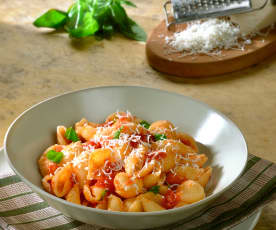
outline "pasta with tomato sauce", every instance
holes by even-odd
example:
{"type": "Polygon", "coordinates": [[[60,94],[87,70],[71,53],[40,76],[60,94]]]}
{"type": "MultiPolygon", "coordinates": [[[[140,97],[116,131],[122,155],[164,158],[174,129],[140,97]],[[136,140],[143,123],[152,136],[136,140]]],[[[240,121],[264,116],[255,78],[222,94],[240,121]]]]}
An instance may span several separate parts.
{"type": "Polygon", "coordinates": [[[208,158],[205,154],[199,154],[195,140],[189,135],[178,131],[170,121],[164,120],[155,121],[151,124],[134,116],[128,112],[115,112],[107,117],[105,122],[98,124],[83,119],[71,127],[57,126],[57,144],[48,147],[38,160],[40,171],[42,175],[42,186],[49,193],[73,203],[106,210],[132,212],[143,212],[160,211],[188,205],[201,200],[205,198],[205,188],[212,174],[212,167],[203,167],[208,158]]]}

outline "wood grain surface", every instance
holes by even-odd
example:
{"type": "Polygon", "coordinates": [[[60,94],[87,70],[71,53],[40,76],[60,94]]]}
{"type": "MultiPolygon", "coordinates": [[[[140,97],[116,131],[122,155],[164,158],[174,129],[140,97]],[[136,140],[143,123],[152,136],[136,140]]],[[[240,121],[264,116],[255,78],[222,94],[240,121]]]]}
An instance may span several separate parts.
{"type": "MultiPolygon", "coordinates": [[[[147,63],[144,43],[129,40],[118,35],[109,40],[97,41],[92,38],[81,40],[70,40],[66,34],[53,32],[46,29],[38,29],[32,26],[34,19],[50,8],[58,8],[64,11],[70,6],[73,0],[35,0],[31,1],[23,0],[0,0],[0,116],[0,145],[3,145],[4,136],[11,122],[21,113],[32,105],[50,97],[66,92],[90,87],[110,85],[134,85],[152,87],[182,94],[202,101],[222,112],[238,125],[246,139],[250,153],[267,159],[276,163],[276,59],[275,55],[252,67],[233,73],[210,77],[191,79],[175,77],[155,71],[147,63]]],[[[141,25],[149,34],[163,19],[162,5],[164,1],[156,0],[132,0],[137,4],[137,8],[127,8],[128,14],[141,25]]],[[[276,228],[276,201],[265,208],[255,230],[272,230],[276,228]]]]}

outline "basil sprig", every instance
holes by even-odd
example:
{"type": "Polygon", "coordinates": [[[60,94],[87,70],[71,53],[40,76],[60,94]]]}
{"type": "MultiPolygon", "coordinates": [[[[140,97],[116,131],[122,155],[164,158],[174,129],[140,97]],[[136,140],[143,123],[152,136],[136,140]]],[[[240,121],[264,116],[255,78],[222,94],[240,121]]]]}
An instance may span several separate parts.
{"type": "Polygon", "coordinates": [[[71,127],[70,127],[66,129],[65,135],[66,139],[73,141],[71,142],[75,142],[79,141],[79,138],[77,134],[73,128],[71,127]]]}
{"type": "Polygon", "coordinates": [[[55,163],[60,163],[63,157],[64,156],[62,152],[56,152],[55,150],[51,150],[49,151],[48,151],[46,155],[48,159],[55,163]]]}
{"type": "Polygon", "coordinates": [[[167,136],[164,134],[155,134],[154,137],[155,141],[163,140],[167,139],[167,136]]]}
{"type": "Polygon", "coordinates": [[[127,0],[75,0],[75,2],[66,12],[54,9],[49,10],[34,21],[34,26],[39,27],[44,27],[56,29],[65,29],[69,33],[70,37],[80,38],[95,35],[101,38],[110,38],[116,31],[131,39],[141,41],[146,41],[146,33],[138,24],[128,17],[127,13],[122,5],[128,5],[126,6],[136,7],[135,4],[127,0]]]}
{"type": "Polygon", "coordinates": [[[119,139],[121,132],[123,129],[123,125],[121,128],[114,133],[114,138],[112,139],[119,139]]]}
{"type": "Polygon", "coordinates": [[[157,194],[159,193],[160,187],[161,186],[156,185],[152,187],[149,189],[149,191],[154,193],[157,194]]]}
{"type": "Polygon", "coordinates": [[[149,129],[150,125],[147,121],[143,120],[139,123],[139,124],[143,126],[144,128],[149,129]]]}

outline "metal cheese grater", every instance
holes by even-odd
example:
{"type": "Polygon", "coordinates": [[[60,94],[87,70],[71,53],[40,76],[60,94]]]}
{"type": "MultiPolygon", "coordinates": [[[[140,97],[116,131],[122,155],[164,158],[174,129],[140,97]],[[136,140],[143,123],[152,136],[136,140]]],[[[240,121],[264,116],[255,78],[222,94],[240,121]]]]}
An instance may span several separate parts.
{"type": "Polygon", "coordinates": [[[164,9],[166,17],[166,23],[168,28],[174,24],[178,24],[190,21],[204,18],[224,16],[232,15],[234,14],[250,12],[263,9],[269,0],[265,0],[263,4],[255,9],[252,5],[251,0],[169,0],[164,5],[164,9]],[[168,5],[171,4],[172,8],[173,20],[169,22],[168,5]]]}

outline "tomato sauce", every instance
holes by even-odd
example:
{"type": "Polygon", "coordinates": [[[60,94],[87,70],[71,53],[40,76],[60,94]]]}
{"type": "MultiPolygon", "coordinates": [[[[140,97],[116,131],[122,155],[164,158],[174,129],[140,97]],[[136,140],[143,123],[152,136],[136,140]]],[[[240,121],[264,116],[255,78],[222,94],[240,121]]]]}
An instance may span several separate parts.
{"type": "Polygon", "coordinates": [[[89,141],[84,144],[88,146],[90,146],[88,145],[93,146],[94,146],[95,149],[98,149],[102,147],[100,143],[99,142],[97,143],[93,141],[89,141]]]}
{"type": "Polygon", "coordinates": [[[55,145],[53,148],[53,150],[55,150],[57,152],[61,152],[63,150],[63,146],[59,145],[55,145]]]}
{"type": "Polygon", "coordinates": [[[103,188],[105,188],[109,191],[107,192],[113,193],[115,190],[114,183],[114,179],[116,175],[119,171],[115,171],[111,170],[112,166],[112,163],[110,162],[108,162],[103,170],[106,172],[104,173],[103,171],[99,171],[100,173],[100,175],[95,178],[97,182],[96,181],[95,186],[101,187],[103,188]]]}
{"type": "Polygon", "coordinates": [[[167,183],[171,185],[174,184],[180,184],[187,179],[182,177],[181,177],[171,172],[170,171],[167,175],[166,180],[167,183]]]}
{"type": "Polygon", "coordinates": [[[56,163],[52,162],[50,162],[48,166],[49,171],[51,174],[55,174],[54,173],[58,167],[58,165],[56,163]]]}
{"type": "Polygon", "coordinates": [[[192,145],[190,141],[186,139],[181,139],[181,142],[186,145],[192,147],[192,145]]]}

